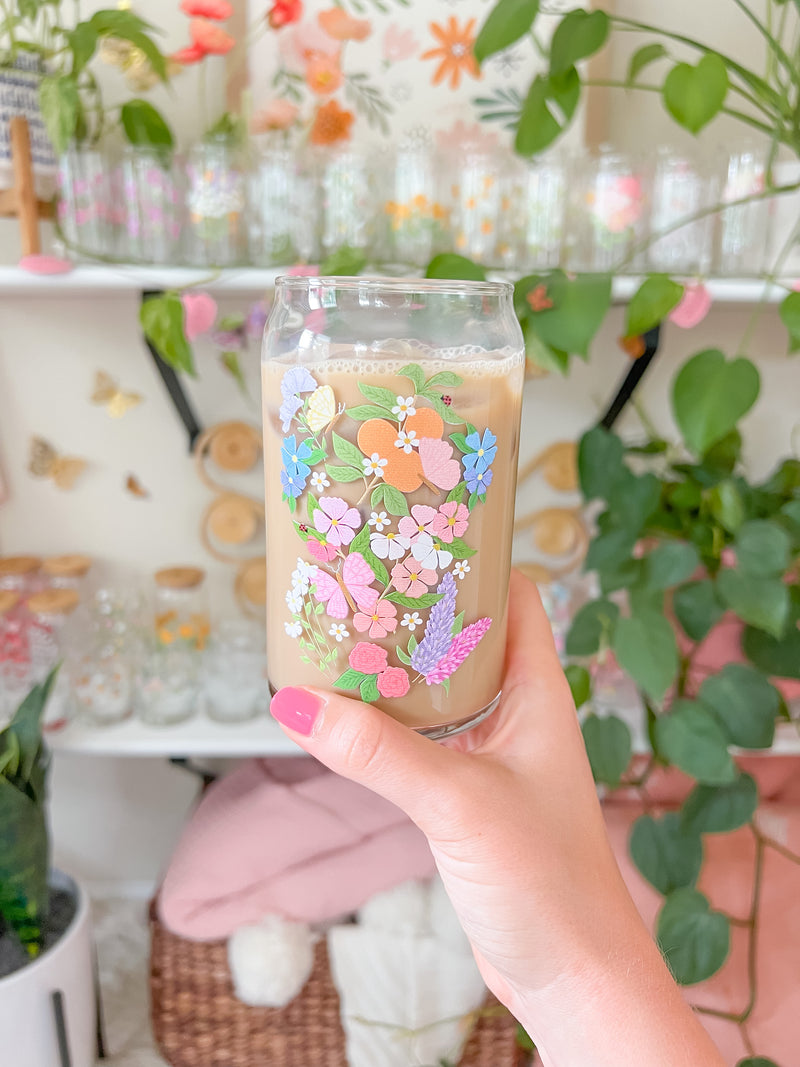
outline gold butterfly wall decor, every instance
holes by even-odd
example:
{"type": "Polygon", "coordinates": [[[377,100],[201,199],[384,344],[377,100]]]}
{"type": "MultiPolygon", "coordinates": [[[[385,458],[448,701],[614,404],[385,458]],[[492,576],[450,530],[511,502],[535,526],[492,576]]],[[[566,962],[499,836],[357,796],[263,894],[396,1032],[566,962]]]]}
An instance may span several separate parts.
{"type": "Polygon", "coordinates": [[[121,418],[129,410],[142,402],[142,396],[134,392],[123,391],[109,374],[103,371],[97,371],[94,388],[90,398],[92,403],[105,406],[107,413],[114,418],[121,418]]]}
{"type": "Polygon", "coordinates": [[[150,495],[149,491],[145,488],[135,474],[129,473],[126,478],[124,487],[128,493],[139,499],[148,499],[150,495]]]}
{"type": "Polygon", "coordinates": [[[53,446],[40,437],[34,437],[31,441],[29,464],[28,468],[30,473],[35,477],[52,479],[56,486],[64,491],[73,489],[77,480],[87,467],[87,461],[80,458],[63,456],[59,455],[53,446]]]}

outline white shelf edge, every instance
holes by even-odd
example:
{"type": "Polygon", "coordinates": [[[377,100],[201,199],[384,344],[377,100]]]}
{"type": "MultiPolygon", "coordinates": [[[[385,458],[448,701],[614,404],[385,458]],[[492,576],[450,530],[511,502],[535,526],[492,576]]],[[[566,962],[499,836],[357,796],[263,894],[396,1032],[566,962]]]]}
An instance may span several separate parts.
{"type": "Polygon", "coordinates": [[[263,715],[247,722],[234,724],[218,723],[199,713],[195,718],[173,726],[150,726],[132,717],[121,723],[104,727],[92,726],[77,719],[58,730],[45,732],[45,741],[52,752],[112,757],[188,757],[192,756],[229,757],[298,755],[303,751],[289,739],[272,719],[263,715]]]}
{"type": "MultiPolygon", "coordinates": [[[[278,277],[290,268],[233,268],[217,271],[202,268],[143,266],[108,264],[80,264],[69,273],[58,275],[34,275],[14,265],[0,265],[0,295],[47,296],[69,296],[99,291],[124,293],[161,289],[176,289],[193,286],[217,292],[262,292],[271,288],[278,277]]],[[[754,278],[712,278],[704,281],[716,303],[756,304],[764,299],[769,303],[778,303],[786,294],[786,288],[754,278]]],[[[614,279],[613,298],[616,303],[624,303],[631,297],[643,280],[638,276],[622,276],[614,279]]],[[[795,279],[787,279],[787,285],[792,285],[795,279]]]]}

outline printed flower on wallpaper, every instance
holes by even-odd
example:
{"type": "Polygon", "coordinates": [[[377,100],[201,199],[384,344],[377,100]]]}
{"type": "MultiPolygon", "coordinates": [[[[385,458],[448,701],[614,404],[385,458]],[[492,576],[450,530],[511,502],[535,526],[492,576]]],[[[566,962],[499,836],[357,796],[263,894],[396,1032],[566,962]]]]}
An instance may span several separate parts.
{"type": "MultiPolygon", "coordinates": [[[[506,127],[520,106],[538,61],[531,42],[521,42],[478,67],[471,50],[492,0],[376,0],[272,0],[266,11],[268,29],[250,50],[250,77],[255,106],[252,131],[323,146],[387,139],[399,145],[460,150],[466,143],[487,148],[511,136],[506,127]]],[[[249,0],[251,20],[265,22],[264,0],[249,0]]]]}

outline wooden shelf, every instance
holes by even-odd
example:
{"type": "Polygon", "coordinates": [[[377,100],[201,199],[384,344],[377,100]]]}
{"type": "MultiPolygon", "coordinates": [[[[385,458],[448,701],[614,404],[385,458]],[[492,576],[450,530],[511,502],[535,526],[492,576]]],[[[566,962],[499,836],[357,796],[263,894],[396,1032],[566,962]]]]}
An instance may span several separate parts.
{"type": "MultiPolygon", "coordinates": [[[[276,280],[288,268],[231,268],[218,271],[180,267],[88,264],[81,264],[69,273],[58,275],[35,275],[11,265],[0,266],[0,296],[11,294],[23,296],[79,296],[101,291],[123,293],[160,289],[176,289],[193,286],[217,292],[256,293],[270,289],[276,280]]],[[[706,280],[714,302],[728,304],[755,304],[765,298],[770,303],[778,303],[786,296],[786,287],[767,284],[756,278],[722,278],[706,280]]],[[[616,303],[626,303],[641,283],[641,277],[625,276],[614,279],[614,299],[616,303]]]]}

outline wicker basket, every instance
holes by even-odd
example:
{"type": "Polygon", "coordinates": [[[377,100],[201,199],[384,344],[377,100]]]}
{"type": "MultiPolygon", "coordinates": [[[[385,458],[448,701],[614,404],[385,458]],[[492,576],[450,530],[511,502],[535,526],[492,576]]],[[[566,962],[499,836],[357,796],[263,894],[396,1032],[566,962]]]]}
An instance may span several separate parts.
{"type": "MultiPolygon", "coordinates": [[[[313,973],[300,994],[283,1009],[255,1008],[243,1004],[234,994],[225,941],[200,942],[179,938],[161,925],[153,907],[150,915],[151,936],[150,987],[154,1036],[164,1058],[174,1067],[347,1067],[345,1037],[340,1021],[339,1000],[330,972],[324,939],[316,946],[313,973]]],[[[516,1021],[489,996],[487,1006],[498,1008],[479,1015],[458,1067],[521,1067],[526,1058],[516,1045],[516,1021]]]]}

